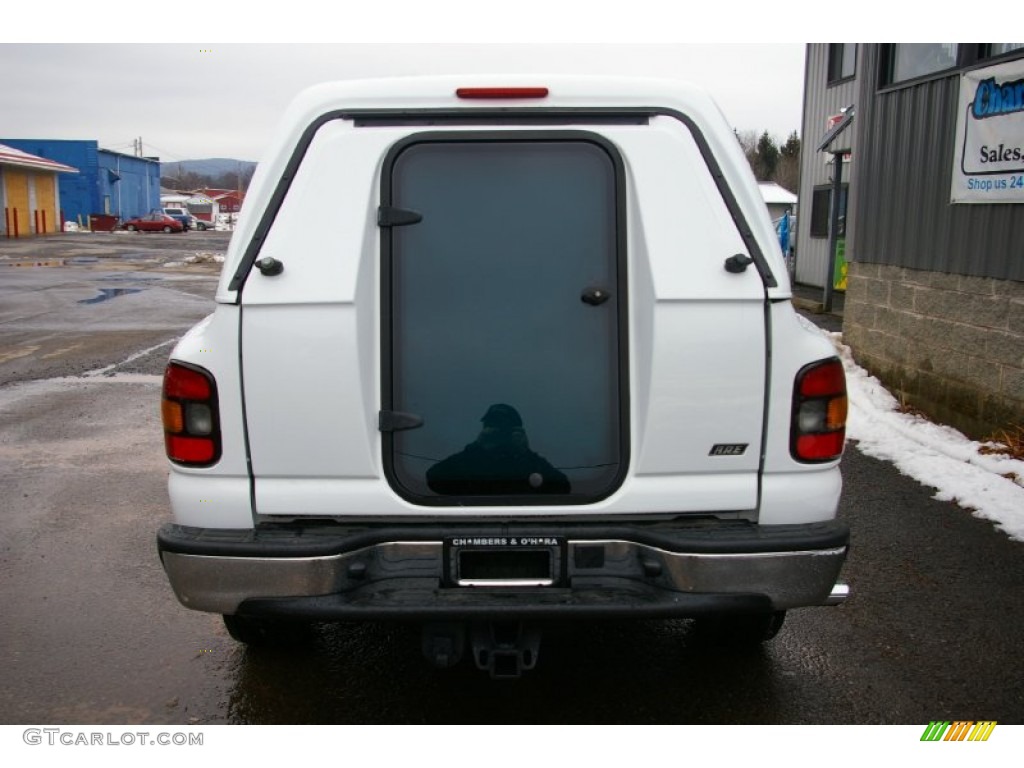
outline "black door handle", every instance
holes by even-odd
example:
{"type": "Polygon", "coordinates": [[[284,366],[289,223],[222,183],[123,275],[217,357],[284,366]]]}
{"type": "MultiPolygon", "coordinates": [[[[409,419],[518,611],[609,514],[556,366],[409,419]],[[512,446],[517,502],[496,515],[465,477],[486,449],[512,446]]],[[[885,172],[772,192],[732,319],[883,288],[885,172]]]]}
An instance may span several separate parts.
{"type": "Polygon", "coordinates": [[[581,300],[585,303],[592,306],[597,306],[607,301],[611,296],[610,292],[602,288],[591,287],[584,290],[581,296],[581,300]]]}
{"type": "Polygon", "coordinates": [[[284,264],[278,260],[271,257],[266,257],[255,262],[255,265],[264,276],[275,276],[281,274],[284,269],[284,264]]]}
{"type": "Polygon", "coordinates": [[[729,257],[725,260],[724,265],[726,271],[735,274],[739,274],[745,272],[748,266],[755,261],[748,255],[740,253],[729,257]]]}

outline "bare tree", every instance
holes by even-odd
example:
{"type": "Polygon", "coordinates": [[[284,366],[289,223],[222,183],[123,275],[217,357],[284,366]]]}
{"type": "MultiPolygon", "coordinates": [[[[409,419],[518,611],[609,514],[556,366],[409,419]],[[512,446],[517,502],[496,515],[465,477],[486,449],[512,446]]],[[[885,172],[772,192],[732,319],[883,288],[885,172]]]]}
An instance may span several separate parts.
{"type": "Polygon", "coordinates": [[[758,135],[756,131],[751,130],[739,131],[734,129],[734,133],[747,159],[749,165],[754,169],[757,161],[757,149],[758,135]]]}

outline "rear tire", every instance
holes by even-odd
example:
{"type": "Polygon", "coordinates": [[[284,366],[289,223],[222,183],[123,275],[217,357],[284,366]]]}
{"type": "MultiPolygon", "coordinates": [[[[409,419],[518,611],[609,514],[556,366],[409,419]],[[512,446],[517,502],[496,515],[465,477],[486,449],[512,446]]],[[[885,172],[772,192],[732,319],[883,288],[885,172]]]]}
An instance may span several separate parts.
{"type": "Polygon", "coordinates": [[[695,634],[699,642],[705,645],[723,646],[732,648],[755,647],[774,638],[782,628],[786,614],[785,610],[762,614],[723,614],[701,617],[695,620],[695,634]]]}
{"type": "Polygon", "coordinates": [[[223,615],[224,624],[230,636],[235,640],[247,645],[264,647],[297,645],[309,639],[311,632],[311,627],[307,622],[278,619],[269,619],[235,615],[223,615]]]}
{"type": "Polygon", "coordinates": [[[173,228],[168,225],[165,225],[162,231],[165,233],[171,233],[173,228]]]}
{"type": "Polygon", "coordinates": [[[135,225],[130,224],[125,226],[125,230],[132,232],[136,231],[136,229],[135,225]]]}

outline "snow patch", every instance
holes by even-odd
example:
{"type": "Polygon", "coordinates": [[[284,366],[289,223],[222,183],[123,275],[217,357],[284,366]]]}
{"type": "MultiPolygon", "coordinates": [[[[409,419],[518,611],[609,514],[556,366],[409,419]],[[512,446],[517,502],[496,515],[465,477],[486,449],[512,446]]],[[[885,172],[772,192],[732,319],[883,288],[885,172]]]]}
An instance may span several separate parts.
{"type": "Polygon", "coordinates": [[[993,445],[970,440],[954,428],[932,423],[918,415],[902,412],[899,403],[876,378],[870,375],[854,361],[850,348],[842,343],[842,334],[827,334],[835,345],[846,371],[850,410],[847,426],[847,438],[856,442],[859,450],[869,456],[893,463],[900,472],[936,490],[934,498],[941,501],[952,501],[972,511],[975,516],[989,520],[1015,540],[1024,542],[1024,462],[1004,455],[982,453],[982,449],[993,445]]]}
{"type": "Polygon", "coordinates": [[[162,263],[162,267],[180,267],[195,264],[222,264],[225,260],[225,255],[222,253],[208,252],[199,252],[185,257],[180,260],[162,263]]]}

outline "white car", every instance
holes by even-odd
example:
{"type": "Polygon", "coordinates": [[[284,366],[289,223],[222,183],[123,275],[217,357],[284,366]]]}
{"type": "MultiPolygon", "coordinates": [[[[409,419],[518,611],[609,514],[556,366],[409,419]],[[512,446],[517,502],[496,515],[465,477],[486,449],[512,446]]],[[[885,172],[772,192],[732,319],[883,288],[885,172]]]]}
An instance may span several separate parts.
{"type": "Polygon", "coordinates": [[[160,212],[167,216],[169,216],[182,224],[183,232],[192,228],[192,223],[194,219],[185,207],[163,207],[160,212]]]}
{"type": "Polygon", "coordinates": [[[729,124],[705,93],[671,81],[503,76],[345,82],[308,89],[288,109],[271,150],[257,170],[228,250],[213,314],[190,331],[171,353],[164,384],[163,412],[173,516],[157,536],[163,566],[183,606],[223,614],[231,635],[247,643],[292,639],[311,621],[405,619],[423,623],[425,655],[442,667],[466,653],[493,676],[515,676],[537,663],[541,621],[551,619],[691,617],[703,635],[725,642],[762,642],[776,634],[787,609],[842,603],[848,588],[838,580],[849,542],[848,527],[836,518],[846,413],[844,371],[829,340],[794,312],[786,270],[765,205],[729,124]]]}

